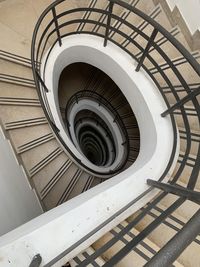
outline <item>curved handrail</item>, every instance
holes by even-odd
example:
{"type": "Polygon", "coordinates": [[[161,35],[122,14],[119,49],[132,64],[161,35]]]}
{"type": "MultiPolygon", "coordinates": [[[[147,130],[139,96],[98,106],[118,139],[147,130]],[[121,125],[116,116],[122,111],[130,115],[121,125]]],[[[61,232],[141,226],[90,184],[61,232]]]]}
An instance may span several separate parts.
{"type": "MultiPolygon", "coordinates": [[[[45,90],[45,81],[43,81],[39,63],[46,52],[47,60],[54,46],[59,41],[61,46],[63,37],[75,34],[89,34],[97,36],[104,39],[104,43],[111,42],[118,46],[132,57],[138,64],[138,70],[141,66],[156,85],[165,102],[168,109],[165,113],[170,116],[174,134],[173,147],[168,164],[160,179],[161,182],[169,171],[174,161],[177,149],[178,132],[183,142],[185,142],[185,149],[183,154],[179,153],[178,166],[170,183],[175,184],[180,179],[183,172],[188,166],[192,166],[192,172],[186,175],[188,189],[194,190],[197,182],[200,166],[200,134],[192,132],[189,117],[192,115],[200,125],[200,106],[197,100],[197,95],[192,93],[200,86],[200,66],[187,49],[165,29],[153,19],[138,9],[120,0],[108,0],[109,6],[109,11],[107,8],[83,7],[75,8],[56,14],[58,6],[67,0],[57,0],[44,10],[37,23],[33,35],[31,53],[32,68],[35,81],[41,103],[48,121],[56,136],[62,145],[67,149],[66,145],[59,135],[59,131],[54,124],[51,112],[46,101],[46,96],[48,89],[45,90]],[[191,76],[198,79],[197,85],[191,83],[185,72],[176,63],[159,43],[157,39],[158,34],[171,45],[172,50],[183,58],[190,70],[191,76]],[[143,20],[152,30],[155,36],[149,36],[139,28],[129,22],[128,18],[121,17],[113,12],[113,5],[117,5],[143,20]],[[125,32],[119,27],[111,25],[112,18],[131,31],[135,32],[147,44],[146,48],[138,41],[125,32]],[[134,49],[132,50],[127,46],[125,47],[109,34],[112,32],[127,40],[134,49]],[[89,12],[97,14],[104,17],[104,20],[91,18],[88,16],[81,17],[81,12],[89,12]],[[199,145],[194,159],[190,159],[190,152],[194,142],[199,145]],[[96,30],[87,29],[87,25],[97,26],[101,29],[105,30],[105,34],[96,30]],[[181,130],[176,128],[176,118],[178,115],[183,127],[181,130]],[[72,26],[83,23],[84,26],[74,30],[69,30],[67,26],[72,26]],[[163,62],[167,64],[167,70],[163,69],[159,62],[163,62]],[[51,12],[52,17],[45,25],[45,20],[51,12]],[[188,99],[190,106],[189,111],[186,104],[183,99],[188,99]],[[75,18],[67,20],[67,16],[74,14],[75,18]],[[48,43],[51,42],[51,45],[48,52],[48,43]],[[171,99],[175,102],[171,105],[171,99]],[[153,65],[154,72],[151,71],[153,65]],[[156,52],[155,55],[151,51],[156,52]]],[[[74,246],[80,244],[94,233],[92,232],[70,248],[45,266],[50,266],[52,262],[54,263],[68,253],[73,250],[74,246]]],[[[148,192],[152,190],[151,186],[148,190],[148,192]]],[[[80,164],[79,160],[75,159],[80,164]]]]}
{"type": "MultiPolygon", "coordinates": [[[[87,17],[70,20],[59,25],[59,19],[65,17],[70,14],[77,14],[80,12],[95,12],[107,17],[117,20],[121,23],[137,33],[142,38],[147,41],[150,45],[168,65],[170,69],[176,76],[186,94],[192,93],[190,87],[184,76],[162,48],[157,44],[155,40],[151,40],[151,36],[149,36],[126,20],[115,14],[109,12],[109,11],[92,7],[82,7],[69,10],[56,14],[55,9],[60,4],[66,0],[58,0],[51,4],[41,15],[36,25],[33,36],[32,45],[32,60],[33,72],[40,99],[44,109],[48,120],[57,137],[61,142],[65,146],[60,137],[58,132],[55,128],[54,122],[52,122],[51,115],[47,111],[43,99],[44,92],[41,92],[41,87],[36,74],[40,67],[35,62],[39,62],[39,53],[40,55],[40,60],[43,57],[47,44],[52,36],[60,30],[63,29],[69,25],[80,23],[95,25],[116,33],[125,38],[139,50],[144,56],[145,50],[139,43],[119,29],[109,24],[109,20],[107,20],[107,24],[100,21],[96,21],[87,17]],[[39,34],[39,30],[41,30],[41,25],[46,17],[51,11],[54,15],[43,31],[40,39],[38,41],[39,34]],[[55,24],[55,28],[50,30],[53,24],[55,24]],[[42,41],[44,44],[43,49],[41,49],[42,45],[42,41]]],[[[187,49],[166,30],[162,26],[138,9],[120,0],[107,0],[113,5],[117,5],[140,17],[142,19],[168,41],[178,53],[182,55],[186,61],[191,67],[194,72],[198,75],[200,74],[200,66],[187,49]]],[[[180,108],[187,141],[185,152],[179,168],[174,176],[173,183],[177,182],[187,163],[191,148],[192,140],[191,135],[191,131],[188,116],[189,116],[183,105],[180,108]]],[[[128,53],[138,62],[149,75],[156,84],[164,99],[168,108],[170,108],[170,104],[168,98],[162,89],[162,86],[159,81],[151,71],[145,62],[141,62],[141,57],[138,58],[136,54],[131,53],[129,49],[123,47],[108,35],[106,41],[111,41],[128,53]]],[[[159,74],[165,82],[174,98],[177,104],[182,99],[177,92],[174,84],[170,80],[168,76],[162,69],[150,53],[146,53],[145,57],[156,69],[159,74]]],[[[174,143],[171,157],[168,165],[160,180],[163,179],[169,170],[173,162],[176,152],[177,132],[174,113],[170,114],[174,133],[174,143]]],[[[199,159],[200,157],[200,149],[199,149],[193,174],[193,180],[197,179],[199,159]]],[[[62,34],[55,39],[48,53],[50,53],[53,46],[57,43],[58,39],[76,33],[76,31],[73,31],[62,34]]],[[[198,120],[200,116],[199,105],[195,97],[191,101],[197,114],[198,120]]],[[[105,38],[105,35],[95,32],[81,29],[83,30],[77,32],[80,34],[88,33],[105,38]]]]}
{"type": "MultiPolygon", "coordinates": [[[[125,152],[126,150],[126,155],[124,159],[121,163],[115,170],[117,172],[121,171],[124,168],[128,161],[130,153],[129,149],[130,145],[130,141],[129,140],[130,138],[128,134],[125,126],[119,114],[116,109],[112,106],[110,102],[108,101],[102,96],[96,92],[91,91],[87,90],[82,90],[71,96],[67,103],[65,110],[65,118],[66,120],[68,116],[67,114],[71,107],[72,106],[78,101],[79,101],[85,98],[88,99],[90,99],[96,101],[101,105],[103,106],[111,112],[114,116],[115,123],[117,123],[119,127],[123,132],[124,137],[124,143],[121,145],[124,145],[126,147],[125,152]]],[[[69,127],[68,125],[68,132],[70,132],[69,127]]]]}
{"type": "Polygon", "coordinates": [[[127,3],[120,0],[108,0],[108,1],[118,4],[122,7],[131,11],[146,21],[150,24],[161,33],[165,36],[165,38],[169,40],[180,52],[187,60],[196,72],[200,75],[200,67],[199,63],[198,63],[187,49],[175,38],[161,25],[144,13],[135,7],[133,7],[128,4],[127,3]]]}

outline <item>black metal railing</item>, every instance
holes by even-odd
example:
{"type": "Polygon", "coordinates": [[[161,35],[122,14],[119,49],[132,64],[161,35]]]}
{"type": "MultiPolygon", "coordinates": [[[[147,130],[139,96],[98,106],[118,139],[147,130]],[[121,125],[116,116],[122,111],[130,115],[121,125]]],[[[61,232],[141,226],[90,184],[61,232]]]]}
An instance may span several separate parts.
{"type": "MultiPolygon", "coordinates": [[[[162,48],[154,39],[158,34],[160,40],[161,36],[166,39],[173,46],[175,50],[185,58],[185,62],[191,66],[191,71],[196,72],[199,76],[199,65],[196,61],[186,49],[169,33],[157,23],[139,10],[121,1],[110,1],[110,8],[107,12],[107,8],[104,10],[93,7],[84,7],[67,10],[62,13],[57,14],[55,10],[65,1],[56,1],[46,9],[41,16],[36,26],[33,37],[32,48],[32,54],[33,70],[36,83],[42,103],[47,106],[47,104],[44,100],[44,92],[40,91],[41,85],[47,93],[48,88],[46,88],[45,83],[38,74],[40,71],[40,65],[33,62],[40,62],[48,48],[48,43],[52,42],[52,45],[48,53],[46,60],[48,60],[48,56],[55,44],[59,41],[59,45],[62,45],[60,39],[76,33],[76,27],[84,22],[84,26],[81,32],[79,29],[78,33],[96,35],[104,38],[104,45],[106,45],[107,41],[111,41],[119,46],[133,57],[133,58],[138,61],[137,71],[142,66],[156,84],[162,95],[169,109],[170,108],[170,104],[166,95],[162,89],[163,85],[161,85],[159,81],[144,61],[147,59],[154,67],[165,82],[165,86],[168,86],[177,104],[181,99],[165,71],[161,68],[157,62],[148,51],[156,50],[159,53],[160,59],[164,60],[169,66],[170,70],[174,72],[179,81],[179,85],[183,87],[185,93],[190,94],[191,90],[188,83],[184,78],[184,76],[178,69],[162,48]],[[125,20],[111,12],[114,4],[123,7],[141,18],[152,27],[152,34],[149,36],[126,20],[125,20]],[[138,43],[128,35],[120,31],[120,28],[115,29],[111,23],[112,20],[117,21],[133,30],[145,40],[147,44],[145,49],[138,43]],[[124,47],[108,36],[113,32],[120,34],[123,39],[129,40],[129,43],[133,45],[137,48],[137,53],[134,54],[128,50],[128,46],[124,47]],[[109,18],[105,24],[101,22],[90,19],[90,16],[85,17],[81,17],[81,12],[84,13],[89,12],[99,15],[103,14],[109,18]],[[42,21],[52,12],[52,20],[48,23],[43,31],[39,33],[44,22],[42,21]],[[90,24],[100,26],[100,30],[90,32],[85,29],[87,25],[92,25],[90,24]],[[68,32],[68,25],[74,25],[74,31],[68,32]],[[67,20],[67,16],[73,14],[75,18],[72,20],[67,20]],[[66,22],[59,24],[60,19],[66,16],[66,22]],[[103,29],[105,30],[105,35],[99,32],[103,29]],[[66,27],[66,32],[62,32],[66,27]],[[53,42],[49,39],[52,38],[53,42]],[[140,52],[138,53],[138,48],[140,52]]],[[[181,111],[181,115],[183,119],[187,134],[187,148],[177,175],[179,177],[183,170],[188,157],[191,146],[189,119],[184,107],[180,107],[181,111]]],[[[165,172],[162,178],[166,175],[173,161],[176,149],[176,143],[177,135],[175,122],[173,114],[170,114],[174,131],[174,150],[173,148],[171,159],[165,172]]],[[[53,121],[48,107],[46,114],[53,129],[55,129],[55,125],[53,121]]],[[[198,106],[198,103],[195,96],[192,101],[196,110],[198,106]]],[[[67,149],[63,141],[56,130],[57,136],[66,149],[67,149]]]]}
{"type": "Polygon", "coordinates": [[[32,260],[29,266],[30,267],[39,267],[42,261],[42,258],[40,254],[39,254],[35,255],[35,256],[32,260]]]}
{"type": "Polygon", "coordinates": [[[79,91],[68,100],[65,110],[65,119],[67,123],[67,127],[68,133],[70,136],[70,131],[69,127],[70,123],[68,121],[68,114],[70,114],[70,111],[74,104],[79,102],[80,100],[84,99],[88,99],[96,102],[99,106],[103,106],[105,108],[112,114],[113,118],[113,122],[115,122],[122,133],[124,139],[122,144],[120,145],[124,146],[125,150],[125,154],[122,161],[121,162],[115,169],[116,173],[123,170],[129,160],[130,150],[130,138],[125,125],[118,112],[112,104],[108,101],[103,96],[96,92],[88,90],[82,90],[84,91],[79,91]]]}
{"type": "MultiPolygon", "coordinates": [[[[149,76],[156,85],[166,104],[167,110],[161,115],[170,117],[174,135],[173,146],[170,159],[159,181],[161,183],[170,170],[176,157],[177,150],[178,136],[181,135],[181,141],[184,142],[184,151],[179,151],[179,156],[177,166],[168,184],[173,185],[169,190],[173,190],[177,183],[184,176],[186,191],[180,189],[181,194],[177,193],[180,197],[163,215],[158,217],[154,223],[150,224],[146,233],[143,233],[122,251],[114,256],[105,266],[113,266],[119,262],[134,247],[145,237],[159,225],[187,199],[187,195],[182,194],[195,190],[199,178],[200,160],[200,140],[199,135],[200,111],[200,107],[198,98],[200,82],[200,65],[187,49],[169,32],[165,29],[153,19],[135,7],[128,4],[120,0],[108,0],[108,4],[104,8],[96,8],[95,4],[67,10],[60,12],[61,8],[67,0],[58,0],[53,3],[43,12],[38,21],[34,31],[32,43],[32,67],[37,89],[45,114],[50,125],[63,146],[68,150],[58,131],[55,127],[54,123],[44,100],[44,94],[48,94],[48,88],[45,89],[45,82],[44,75],[46,63],[53,48],[58,42],[61,47],[65,37],[76,34],[89,34],[102,38],[102,45],[106,46],[111,42],[119,47],[125,52],[129,54],[138,64],[136,70],[143,69],[149,76]],[[120,16],[115,11],[117,7],[122,8],[130,14],[145,23],[145,27],[149,29],[149,35],[142,27],[138,27],[132,23],[128,16],[120,16]],[[191,158],[190,156],[193,145],[197,147],[191,166],[190,162],[191,158]],[[45,54],[45,60],[43,74],[39,63],[43,60],[45,54]],[[173,59],[175,54],[177,58],[182,58],[181,64],[173,59]],[[181,129],[177,129],[176,120],[181,125],[181,129]],[[123,40],[127,40],[127,45],[123,45],[123,40]],[[186,171],[190,165],[192,171],[186,171]],[[119,27],[115,27],[115,22],[118,22],[119,27]],[[166,50],[167,44],[170,48],[170,51],[166,50]],[[192,130],[195,126],[196,131],[192,130]]],[[[183,243],[185,239],[178,236],[178,240],[180,240],[179,248],[176,248],[172,239],[173,249],[173,258],[168,257],[163,266],[169,266],[188,245],[192,241],[183,243]]],[[[166,196],[169,192],[165,191],[149,205],[136,220],[140,220],[146,215],[148,211],[166,196]]],[[[186,237],[186,229],[192,224],[194,227],[193,231],[196,235],[196,230],[199,225],[195,216],[195,223],[189,221],[183,228],[181,233],[182,237],[186,237]]],[[[79,242],[60,255],[46,266],[50,266],[80,244],[86,240],[84,238],[79,242]]],[[[141,198],[155,187],[159,186],[151,183],[150,188],[141,198]]],[[[94,234],[93,230],[85,238],[88,238],[94,234]]],[[[160,253],[159,261],[163,257],[163,253],[160,253]]],[[[87,262],[96,258],[90,257],[87,262]]],[[[168,247],[164,247],[164,251],[168,251],[168,247]]],[[[86,266],[86,260],[81,266],[86,266]]],[[[199,219],[199,214],[195,214],[199,219]]],[[[148,266],[152,266],[150,261],[148,266]]]]}

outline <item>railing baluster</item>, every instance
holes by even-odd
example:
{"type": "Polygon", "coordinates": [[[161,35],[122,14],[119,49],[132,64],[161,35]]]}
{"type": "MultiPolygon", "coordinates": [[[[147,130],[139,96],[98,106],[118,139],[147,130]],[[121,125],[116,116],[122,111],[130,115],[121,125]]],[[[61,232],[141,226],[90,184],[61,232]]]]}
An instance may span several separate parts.
{"type": "Polygon", "coordinates": [[[62,42],[60,33],[59,29],[58,22],[56,14],[55,6],[53,7],[52,8],[53,17],[54,21],[56,30],[58,38],[59,45],[62,46],[62,42]]]}
{"type": "Polygon", "coordinates": [[[43,87],[46,92],[48,92],[49,91],[47,87],[41,77],[39,73],[37,72],[39,71],[36,71],[36,75],[37,75],[39,81],[43,87]]]}
{"type": "MultiPolygon", "coordinates": [[[[167,40],[169,39],[165,38],[165,36],[160,37],[157,41],[156,40],[157,45],[161,46],[167,42],[169,41],[167,40]]],[[[178,35],[180,32],[180,31],[177,27],[177,25],[174,29],[173,27],[171,31],[170,30],[171,35],[175,36],[174,37],[178,35]]],[[[142,53],[141,50],[140,52],[139,52],[134,56],[139,57],[143,54],[142,53]]],[[[153,47],[148,51],[151,52],[155,50],[155,48],[153,47]]]]}
{"type": "Polygon", "coordinates": [[[200,86],[199,88],[193,91],[183,98],[178,102],[171,107],[160,115],[163,117],[164,117],[171,113],[178,108],[179,108],[185,104],[186,103],[190,101],[195,97],[200,94],[200,86]]]}
{"type": "Polygon", "coordinates": [[[39,267],[42,261],[42,256],[41,258],[40,254],[38,254],[34,256],[32,261],[29,266],[30,267],[39,267]]]}
{"type": "Polygon", "coordinates": [[[142,65],[148,53],[150,48],[151,48],[153,42],[158,32],[158,30],[156,29],[154,29],[150,37],[146,47],[144,51],[142,56],[141,57],[137,67],[136,68],[137,73],[140,69],[140,68],[142,65]]]}
{"type": "Polygon", "coordinates": [[[109,32],[111,21],[111,17],[113,9],[113,7],[114,3],[112,2],[110,2],[109,7],[108,13],[107,24],[105,33],[104,46],[105,48],[107,45],[107,44],[109,32]]]}

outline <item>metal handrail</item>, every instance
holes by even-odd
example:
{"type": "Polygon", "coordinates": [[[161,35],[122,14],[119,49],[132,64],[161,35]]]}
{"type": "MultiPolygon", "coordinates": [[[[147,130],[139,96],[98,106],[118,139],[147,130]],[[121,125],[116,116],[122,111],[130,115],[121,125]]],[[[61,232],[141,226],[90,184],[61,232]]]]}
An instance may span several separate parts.
{"type": "MultiPolygon", "coordinates": [[[[126,150],[126,155],[124,159],[121,163],[115,170],[115,172],[117,172],[122,171],[126,164],[127,164],[130,153],[129,148],[130,145],[129,136],[127,132],[126,128],[119,114],[116,109],[112,106],[110,102],[109,102],[102,96],[96,92],[91,91],[87,90],[82,90],[84,91],[80,91],[73,95],[71,97],[68,101],[65,110],[65,118],[67,121],[68,115],[69,114],[67,114],[73,105],[79,101],[86,98],[86,99],[90,99],[98,102],[99,106],[101,105],[103,106],[111,112],[111,114],[114,114],[114,120],[117,125],[118,123],[119,128],[123,131],[124,139],[124,143],[121,145],[125,146],[126,150]]],[[[70,132],[69,127],[69,123],[67,123],[68,133],[70,132]]]]}
{"type": "MultiPolygon", "coordinates": [[[[55,127],[45,106],[42,95],[45,93],[42,88],[41,83],[38,78],[37,71],[42,76],[40,66],[34,62],[40,62],[46,52],[47,54],[46,60],[44,67],[53,48],[57,42],[61,45],[64,37],[76,34],[91,34],[103,39],[105,47],[110,41],[122,49],[138,62],[137,71],[142,67],[156,85],[165,102],[168,109],[167,113],[170,117],[173,129],[174,138],[173,142],[173,146],[170,159],[166,168],[159,180],[161,182],[165,177],[169,171],[174,161],[177,149],[178,131],[176,124],[176,114],[175,110],[180,110],[180,114],[183,124],[182,128],[184,129],[186,142],[185,151],[180,162],[179,166],[175,172],[170,184],[175,184],[180,178],[184,170],[188,165],[189,156],[193,141],[192,136],[192,132],[189,120],[190,115],[185,105],[189,101],[193,108],[199,125],[200,121],[200,106],[197,100],[197,94],[193,93],[195,90],[182,72],[171,59],[164,49],[156,42],[156,36],[161,35],[171,46],[174,51],[182,55],[186,64],[190,67],[192,74],[198,76],[199,82],[200,70],[200,65],[185,47],[170,33],[154,20],[135,7],[133,7],[126,3],[120,0],[107,0],[110,4],[109,8],[103,9],[96,8],[91,6],[87,7],[76,8],[55,14],[56,7],[63,2],[68,0],[56,0],[43,12],[38,21],[35,28],[32,41],[31,58],[34,77],[40,100],[44,110],[47,119],[55,134],[63,146],[71,153],[66,146],[55,127]],[[129,11],[143,20],[152,28],[152,34],[149,36],[127,20],[113,13],[113,5],[117,5],[129,11]],[[145,40],[147,44],[146,49],[142,47],[142,45],[119,28],[115,28],[112,24],[112,20],[116,20],[127,27],[145,40]],[[134,53],[110,36],[112,32],[116,33],[123,38],[127,39],[139,52],[134,53]],[[156,51],[162,61],[169,65],[169,69],[176,78],[176,82],[173,82],[159,64],[157,59],[151,53],[151,51],[156,51]],[[98,14],[107,17],[106,22],[89,18],[90,16],[81,17],[79,12],[89,12],[98,14]],[[73,30],[67,30],[64,34],[64,29],[71,25],[81,24],[82,22],[84,25],[79,31],[73,30]],[[85,25],[91,25],[105,30],[105,33],[85,29],[85,25]],[[50,13],[54,15],[47,25],[42,27],[44,20],[50,13]],[[56,36],[51,47],[48,52],[47,44],[50,39],[56,36]],[[71,20],[66,19],[69,14],[79,15],[79,17],[71,20]],[[185,93],[184,99],[180,96],[176,86],[181,86],[181,92],[185,93]],[[170,93],[173,97],[176,104],[170,104],[168,95],[170,93]],[[60,23],[60,18],[66,18],[64,22],[60,23]],[[150,71],[153,64],[154,72],[150,71]],[[52,31],[53,24],[55,27],[52,31]],[[150,62],[151,68],[148,67],[150,62]],[[166,92],[163,88],[167,88],[166,92]],[[155,70],[158,75],[155,75],[155,70]]],[[[199,141],[197,151],[192,168],[191,174],[187,177],[188,181],[187,190],[194,190],[197,182],[200,166],[200,143],[199,141]]],[[[75,247],[73,246],[60,255],[50,263],[54,262],[68,253],[75,247]]],[[[93,234],[92,232],[82,240],[93,234]]],[[[183,202],[181,200],[177,207],[183,202]]],[[[79,244],[83,241],[80,240],[79,244]]]]}
{"type": "Polygon", "coordinates": [[[71,105],[72,106],[78,99],[78,101],[84,98],[90,99],[94,100],[98,102],[99,106],[103,106],[110,111],[115,115],[115,122],[120,126],[126,137],[125,139],[127,140],[128,138],[128,134],[124,124],[119,114],[115,108],[115,106],[114,108],[110,102],[109,102],[101,95],[99,93],[88,90],[84,90],[78,92],[69,99],[66,106],[65,111],[66,119],[67,117],[67,113],[71,105]]]}
{"type": "MultiPolygon", "coordinates": [[[[139,16],[146,21],[155,28],[157,32],[163,34],[163,36],[169,40],[174,46],[187,60],[195,71],[196,73],[200,74],[200,69],[199,65],[196,61],[184,47],[169,33],[160,25],[136,8],[130,6],[122,1],[118,0],[112,0],[110,4],[117,4],[129,10],[139,16]]],[[[49,29],[51,25],[57,21],[62,17],[68,14],[76,13],[82,11],[88,11],[95,12],[109,16],[110,15],[113,19],[117,19],[121,22],[128,26],[133,28],[142,37],[148,41],[150,41],[150,37],[148,36],[126,21],[119,17],[114,14],[112,14],[108,11],[94,8],[76,8],[76,9],[64,11],[63,13],[55,15],[54,11],[54,16],[43,32],[42,37],[39,41],[39,49],[44,37],[47,32],[47,28],[49,29]]],[[[90,23],[94,24],[101,26],[105,28],[105,30],[109,28],[111,31],[115,31],[115,29],[107,23],[105,24],[95,21],[88,19],[84,19],[80,18],[72,21],[67,21],[66,23],[59,25],[56,24],[56,28],[48,34],[47,39],[55,32],[57,33],[57,38],[54,44],[57,42],[58,38],[62,38],[70,34],[74,34],[75,32],[65,34],[59,37],[58,31],[59,29],[76,22],[77,23],[90,23]]],[[[63,1],[56,1],[48,7],[43,13],[39,19],[34,32],[32,46],[32,64],[34,61],[38,62],[39,51],[36,51],[35,48],[37,36],[38,31],[43,20],[49,12],[53,9],[63,1]],[[35,51],[38,56],[35,58],[35,51]]],[[[171,67],[176,74],[179,78],[181,83],[187,92],[189,93],[190,89],[180,73],[162,49],[155,42],[151,40],[151,44],[162,56],[171,67]]],[[[187,134],[188,132],[187,139],[187,147],[185,155],[184,164],[186,163],[189,153],[191,145],[190,134],[190,129],[188,119],[186,113],[182,107],[182,112],[184,116],[184,121],[187,134]]],[[[178,95],[175,91],[172,84],[167,78],[165,74],[159,67],[156,63],[154,59],[147,53],[146,57],[150,60],[159,71],[166,81],[169,86],[173,92],[178,102],[180,100],[178,95]]],[[[170,161],[166,170],[163,176],[164,177],[170,168],[174,158],[176,149],[175,150],[177,135],[175,122],[172,113],[171,117],[174,130],[174,147],[170,161]]],[[[160,90],[159,85],[156,80],[146,67],[144,63],[142,66],[147,72],[157,85],[160,90]]],[[[145,53],[147,52],[133,40],[130,40],[142,51],[145,53]]],[[[33,64],[34,77],[37,70],[38,65],[33,64]]],[[[126,35],[122,33],[117,29],[116,32],[122,36],[127,37],[126,35]]],[[[37,88],[40,88],[39,83],[36,77],[36,82],[37,88]]],[[[197,107],[199,103],[195,103],[195,98],[193,101],[195,106],[197,107]]],[[[183,166],[181,166],[179,175],[180,175],[183,169],[183,166]]],[[[169,104],[165,97],[166,104],[170,108],[169,104]]],[[[43,46],[41,57],[45,50],[43,46]]],[[[115,42],[107,36],[108,40],[115,42]]],[[[97,32],[96,36],[101,36],[97,32]]],[[[140,62],[138,58],[134,58],[139,62],[140,62]]],[[[83,33],[88,33],[90,32],[83,31],[83,33]]],[[[96,34],[92,32],[91,34],[95,35],[96,34]]],[[[47,41],[43,44],[46,45],[47,41]]],[[[60,142],[65,146],[62,141],[60,142]]],[[[79,30],[79,35],[81,32],[79,30]]],[[[59,139],[61,137],[57,136],[59,139]]]]}

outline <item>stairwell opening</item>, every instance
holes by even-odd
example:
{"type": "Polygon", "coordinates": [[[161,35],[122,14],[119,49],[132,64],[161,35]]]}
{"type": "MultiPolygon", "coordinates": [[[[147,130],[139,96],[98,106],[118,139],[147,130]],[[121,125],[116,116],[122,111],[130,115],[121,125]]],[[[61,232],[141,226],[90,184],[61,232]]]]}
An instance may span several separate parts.
{"type": "Polygon", "coordinates": [[[76,129],[75,135],[80,148],[80,152],[81,152],[86,156],[89,161],[98,166],[105,166],[110,163],[111,165],[115,159],[116,155],[116,151],[112,135],[107,126],[101,118],[95,113],[89,110],[84,109],[77,114],[75,118],[75,131],[76,129]]]}
{"type": "MultiPolygon", "coordinates": [[[[106,49],[102,44],[101,38],[85,35],[69,36],[62,39],[62,47],[56,44],[52,50],[47,54],[42,63],[42,71],[45,84],[48,89],[47,93],[42,92],[52,124],[52,128],[56,136],[60,142],[68,158],[66,162],[68,170],[66,182],[70,179],[69,184],[56,205],[62,204],[65,201],[71,199],[79,194],[81,199],[90,196],[94,197],[99,193],[104,195],[105,203],[109,203],[113,200],[111,206],[115,204],[118,199],[119,194],[124,194],[119,203],[123,201],[129,201],[131,196],[133,199],[145,190],[147,177],[155,180],[160,178],[168,163],[171,155],[173,144],[173,132],[170,118],[163,119],[160,115],[167,109],[166,105],[161,95],[158,91],[154,83],[149,79],[144,71],[136,72],[134,67],[135,63],[134,59],[125,53],[118,47],[110,42],[106,49]],[[101,102],[94,101],[83,97],[83,92],[89,91],[87,97],[91,95],[91,90],[83,90],[87,81],[79,77],[88,77],[94,75],[92,71],[95,66],[100,73],[107,74],[120,90],[115,95],[121,94],[120,102],[124,96],[131,110],[137,119],[138,128],[137,129],[128,123],[123,127],[118,127],[129,131],[139,131],[139,137],[134,135],[129,138],[131,142],[139,142],[139,151],[129,145],[126,151],[130,150],[138,155],[136,160],[130,157],[130,161],[124,167],[122,172],[113,170],[110,166],[98,166],[92,163],[86,156],[79,152],[77,143],[75,122],[76,120],[76,114],[89,108],[89,112],[94,112],[108,125],[110,124],[115,126],[115,117],[111,117],[112,112],[107,111],[104,107],[104,112],[98,113],[103,110],[103,106],[101,102]],[[72,97],[74,105],[70,105],[71,109],[65,108],[72,97]],[[96,187],[87,194],[81,194],[92,187],[96,187]],[[87,64],[81,68],[80,64],[87,64]],[[102,185],[96,186],[106,180],[102,185]],[[69,111],[66,117],[66,110],[69,111]],[[85,66],[88,65],[89,71],[85,66]]],[[[108,85],[105,90],[101,94],[101,98],[110,103],[107,93],[112,91],[108,85]]],[[[115,146],[116,149],[126,147],[127,143],[123,142],[116,138],[119,143],[115,146]]],[[[123,110],[127,106],[122,102],[117,104],[117,98],[113,98],[116,105],[120,104],[123,110]]],[[[115,141],[117,129],[112,131],[112,140],[115,141]]],[[[125,120],[127,113],[119,115],[121,119],[125,120]]],[[[92,94],[93,98],[98,93],[93,90],[92,94]]],[[[91,88],[95,88],[98,83],[93,83],[91,88]]],[[[100,77],[99,81],[104,80],[100,77]]]]}
{"type": "Polygon", "coordinates": [[[69,65],[63,70],[60,76],[58,90],[58,98],[60,110],[67,134],[76,148],[88,161],[94,165],[94,172],[96,166],[100,167],[104,173],[106,168],[106,174],[112,173],[112,174],[120,172],[124,170],[134,163],[138,156],[140,148],[140,136],[138,124],[134,114],[126,98],[123,94],[120,89],[109,76],[99,69],[89,64],[81,62],[77,62],[69,65]]]}

